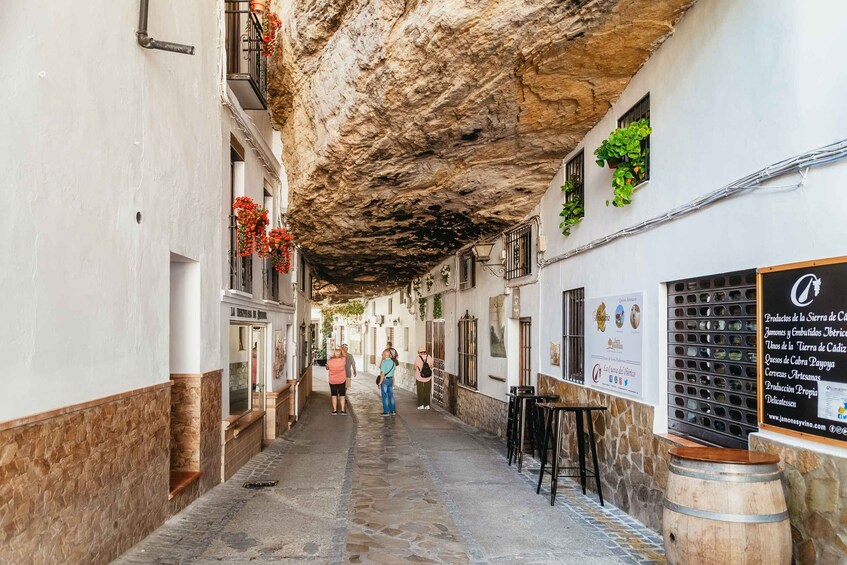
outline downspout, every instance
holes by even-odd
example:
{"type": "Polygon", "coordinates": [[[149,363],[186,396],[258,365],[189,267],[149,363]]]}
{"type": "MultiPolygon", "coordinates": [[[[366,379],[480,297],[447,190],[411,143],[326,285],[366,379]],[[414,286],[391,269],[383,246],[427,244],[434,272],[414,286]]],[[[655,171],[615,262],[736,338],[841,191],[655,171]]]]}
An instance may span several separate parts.
{"type": "Polygon", "coordinates": [[[140,4],[139,27],[136,33],[138,44],[145,49],[155,49],[190,55],[194,54],[194,46],[156,40],[149,36],[147,32],[149,5],[149,0],[141,0],[140,4]]]}

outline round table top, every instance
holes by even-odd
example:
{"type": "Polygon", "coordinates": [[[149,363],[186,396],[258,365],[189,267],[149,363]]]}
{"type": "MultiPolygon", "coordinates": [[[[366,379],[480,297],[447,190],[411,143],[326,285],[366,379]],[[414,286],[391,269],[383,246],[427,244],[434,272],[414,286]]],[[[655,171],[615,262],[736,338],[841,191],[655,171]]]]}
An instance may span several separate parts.
{"type": "Polygon", "coordinates": [[[779,456],[766,453],[755,452],[741,449],[722,448],[710,447],[675,447],[669,450],[670,455],[687,460],[728,464],[749,465],[778,464],[780,460],[779,456]]]}

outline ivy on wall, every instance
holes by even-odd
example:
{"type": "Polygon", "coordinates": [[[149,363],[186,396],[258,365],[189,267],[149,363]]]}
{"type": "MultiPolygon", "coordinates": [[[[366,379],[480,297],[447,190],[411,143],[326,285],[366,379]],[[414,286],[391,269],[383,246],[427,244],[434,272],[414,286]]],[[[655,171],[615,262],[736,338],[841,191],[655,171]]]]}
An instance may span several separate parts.
{"type": "Polygon", "coordinates": [[[442,298],[440,293],[433,295],[433,318],[438,319],[442,318],[442,298]]]}
{"type": "Polygon", "coordinates": [[[426,320],[427,297],[421,297],[418,301],[419,311],[419,315],[421,320],[426,320]]]}

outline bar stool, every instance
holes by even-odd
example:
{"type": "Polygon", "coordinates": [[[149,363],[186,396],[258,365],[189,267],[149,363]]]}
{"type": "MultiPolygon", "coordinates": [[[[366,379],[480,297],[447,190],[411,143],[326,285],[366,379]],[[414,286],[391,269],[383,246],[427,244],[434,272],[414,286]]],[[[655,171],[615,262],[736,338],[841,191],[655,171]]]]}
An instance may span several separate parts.
{"type": "Polygon", "coordinates": [[[534,394],[535,390],[534,386],[511,386],[508,394],[509,400],[507,416],[506,442],[507,444],[507,456],[510,466],[514,454],[513,451],[516,443],[516,439],[520,429],[519,422],[519,403],[518,395],[530,394],[534,394]]]}
{"type": "Polygon", "coordinates": [[[522,462],[524,450],[524,441],[528,431],[530,446],[533,454],[540,449],[541,445],[537,440],[538,436],[535,420],[532,415],[535,411],[535,404],[540,401],[548,401],[555,400],[556,396],[529,394],[510,394],[510,398],[514,398],[514,418],[511,423],[510,441],[508,462],[510,466],[515,459],[518,463],[518,470],[522,471],[522,462]]]}
{"type": "Polygon", "coordinates": [[[551,478],[551,506],[554,505],[559,477],[579,477],[583,494],[586,494],[586,479],[594,477],[601,506],[604,505],[598,460],[596,452],[596,444],[592,418],[592,411],[605,411],[608,407],[565,403],[537,403],[537,409],[543,411],[541,418],[545,424],[541,450],[541,464],[536,492],[539,495],[547,461],[547,450],[551,451],[552,459],[550,472],[551,478]],[[559,444],[560,412],[574,413],[576,420],[576,429],[579,466],[559,467],[559,444]],[[593,472],[589,474],[586,468],[586,456],[584,442],[584,418],[587,419],[588,436],[593,466],[593,472]],[[578,470],[578,474],[560,475],[561,469],[568,470],[578,470]]]}

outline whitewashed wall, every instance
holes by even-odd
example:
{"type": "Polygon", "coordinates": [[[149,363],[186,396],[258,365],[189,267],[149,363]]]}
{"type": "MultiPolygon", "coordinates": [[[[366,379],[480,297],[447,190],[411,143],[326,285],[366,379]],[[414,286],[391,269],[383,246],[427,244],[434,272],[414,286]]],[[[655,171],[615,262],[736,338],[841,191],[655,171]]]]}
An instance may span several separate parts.
{"type": "Polygon", "coordinates": [[[169,379],[169,264],[171,251],[200,263],[200,327],[198,372],[220,368],[218,308],[222,256],[218,236],[221,202],[215,196],[221,183],[221,138],[217,74],[217,14],[205,3],[152,3],[149,28],[155,38],[196,45],[195,56],[145,50],[137,45],[138,2],[52,2],[0,2],[0,34],[8,47],[0,52],[0,108],[0,204],[5,214],[0,226],[0,357],[0,422],[165,381],[169,379]]]}
{"type": "MultiPolygon", "coordinates": [[[[567,239],[556,232],[561,201],[562,171],[553,180],[541,203],[550,257],[662,213],[775,162],[847,137],[847,107],[839,93],[847,92],[847,74],[833,71],[832,63],[847,54],[839,24],[847,19],[847,5],[833,1],[795,2],[790,0],[737,2],[716,0],[696,3],[671,37],[636,75],[619,100],[576,149],[585,148],[586,216],[567,239]],[[593,151],[616,125],[616,119],[649,92],[651,103],[651,180],[636,192],[633,205],[620,209],[604,206],[611,193],[611,171],[594,165],[593,151]]],[[[658,405],[656,431],[666,430],[666,338],[664,282],[809,259],[846,255],[845,230],[847,162],[811,170],[806,186],[796,189],[777,188],[798,181],[797,174],[777,179],[766,188],[724,202],[648,232],[624,239],[556,264],[542,271],[539,309],[546,318],[541,330],[541,342],[561,340],[562,290],[585,286],[586,298],[633,292],[644,292],[644,402],[658,405]]],[[[561,377],[561,368],[551,366],[547,355],[540,356],[540,372],[561,377]]]]}

